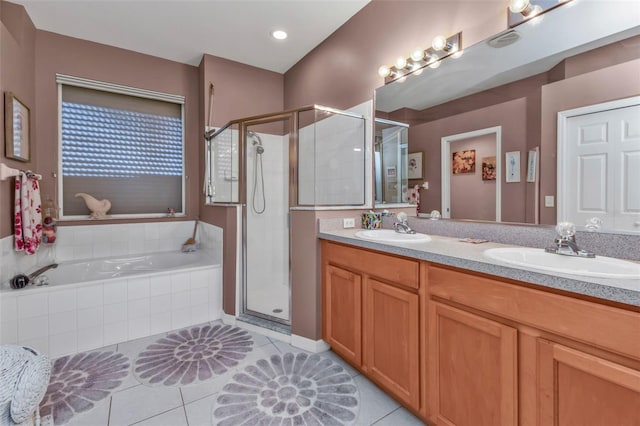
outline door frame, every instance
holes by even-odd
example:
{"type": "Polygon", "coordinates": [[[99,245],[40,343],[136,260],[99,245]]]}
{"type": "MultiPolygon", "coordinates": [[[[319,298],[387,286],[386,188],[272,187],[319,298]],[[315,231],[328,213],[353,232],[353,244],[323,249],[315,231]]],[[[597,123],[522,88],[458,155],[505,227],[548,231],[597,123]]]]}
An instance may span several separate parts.
{"type": "Polygon", "coordinates": [[[557,209],[557,223],[565,220],[567,209],[565,202],[568,191],[567,167],[565,167],[565,162],[568,158],[567,152],[568,146],[568,120],[573,117],[628,107],[640,104],[640,96],[634,96],[632,97],[590,105],[573,109],[561,111],[557,112],[557,187],[556,191],[557,209]]]}
{"type": "Polygon", "coordinates": [[[450,144],[456,141],[486,135],[495,134],[496,144],[496,222],[501,222],[501,189],[502,185],[501,174],[502,155],[501,142],[502,126],[497,126],[458,134],[446,136],[441,138],[441,168],[442,208],[441,217],[450,219],[451,196],[450,192],[451,164],[451,153],[450,144]]]}

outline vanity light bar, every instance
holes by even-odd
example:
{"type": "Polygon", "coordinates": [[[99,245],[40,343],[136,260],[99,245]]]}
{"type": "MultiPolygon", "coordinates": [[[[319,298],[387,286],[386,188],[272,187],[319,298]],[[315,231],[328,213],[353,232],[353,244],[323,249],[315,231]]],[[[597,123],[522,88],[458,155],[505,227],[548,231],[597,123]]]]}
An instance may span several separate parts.
{"type": "Polygon", "coordinates": [[[573,0],[510,0],[507,10],[508,16],[508,24],[509,28],[512,28],[523,23],[528,21],[562,5],[570,2],[573,0]]]}
{"type": "Polygon", "coordinates": [[[378,70],[378,74],[385,79],[385,84],[398,80],[403,81],[409,75],[415,73],[416,75],[422,72],[425,67],[436,68],[440,65],[442,60],[450,56],[455,58],[459,57],[462,51],[462,31],[449,37],[438,35],[433,41],[431,46],[424,50],[417,50],[407,57],[399,57],[392,66],[382,65],[378,70]]]}

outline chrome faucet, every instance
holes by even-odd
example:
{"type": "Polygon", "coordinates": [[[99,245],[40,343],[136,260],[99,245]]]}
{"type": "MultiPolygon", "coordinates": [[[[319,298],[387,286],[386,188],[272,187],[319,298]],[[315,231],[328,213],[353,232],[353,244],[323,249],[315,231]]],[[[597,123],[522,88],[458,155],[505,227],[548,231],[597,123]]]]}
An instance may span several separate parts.
{"type": "Polygon", "coordinates": [[[28,275],[23,274],[19,274],[15,276],[10,279],[10,284],[11,288],[15,289],[19,289],[24,287],[28,285],[37,277],[49,270],[58,267],[58,263],[54,263],[47,265],[40,268],[28,275]]]}
{"type": "Polygon", "coordinates": [[[561,222],[556,225],[556,231],[558,235],[554,240],[554,246],[545,248],[545,251],[549,253],[553,253],[561,255],[574,256],[592,258],[596,257],[594,253],[580,248],[575,241],[575,224],[568,222],[561,222]]]}
{"type": "Polygon", "coordinates": [[[398,221],[393,223],[393,227],[394,229],[397,233],[408,234],[415,234],[416,232],[412,229],[409,226],[407,222],[407,214],[403,212],[399,212],[397,216],[398,221]]]}

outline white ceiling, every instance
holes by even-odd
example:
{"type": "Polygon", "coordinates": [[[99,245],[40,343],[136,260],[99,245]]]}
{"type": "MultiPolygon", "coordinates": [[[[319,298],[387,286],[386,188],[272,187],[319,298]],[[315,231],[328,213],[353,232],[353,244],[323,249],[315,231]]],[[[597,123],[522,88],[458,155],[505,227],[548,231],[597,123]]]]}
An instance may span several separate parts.
{"type": "Polygon", "coordinates": [[[193,65],[198,65],[204,53],[251,65],[283,74],[367,4],[371,0],[9,0],[24,6],[35,25],[39,29],[135,51],[193,65]],[[285,29],[289,35],[288,39],[279,42],[269,35],[274,29],[285,29]]]}

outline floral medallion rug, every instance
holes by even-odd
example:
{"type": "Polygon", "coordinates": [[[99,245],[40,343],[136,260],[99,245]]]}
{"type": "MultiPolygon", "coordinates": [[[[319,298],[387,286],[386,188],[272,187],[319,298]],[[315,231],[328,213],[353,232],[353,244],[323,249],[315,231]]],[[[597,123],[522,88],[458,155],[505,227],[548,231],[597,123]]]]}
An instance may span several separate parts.
{"type": "Polygon", "coordinates": [[[149,346],[137,356],[133,368],[133,372],[138,381],[149,386],[182,386],[196,384],[225,373],[239,364],[253,349],[254,342],[248,332],[237,327],[226,325],[208,325],[193,327],[170,333],[149,346]]]}
{"type": "Polygon", "coordinates": [[[316,354],[309,355],[304,353],[287,353],[283,355],[274,355],[267,359],[262,359],[246,367],[233,376],[232,380],[223,387],[213,406],[213,424],[222,426],[253,425],[350,425],[355,423],[359,408],[359,396],[358,389],[352,378],[342,367],[331,360],[316,354]]]}
{"type": "Polygon", "coordinates": [[[119,353],[108,351],[95,351],[66,356],[56,359],[53,364],[48,388],[40,406],[40,412],[45,424],[61,425],[66,423],[78,414],[91,410],[96,404],[110,396],[122,383],[129,373],[130,365],[127,357],[119,353]]]}

